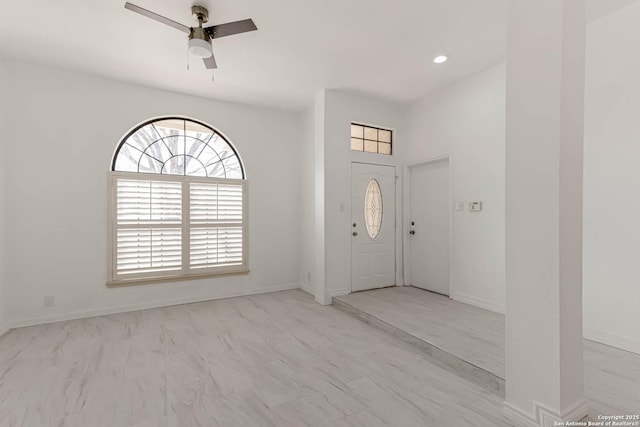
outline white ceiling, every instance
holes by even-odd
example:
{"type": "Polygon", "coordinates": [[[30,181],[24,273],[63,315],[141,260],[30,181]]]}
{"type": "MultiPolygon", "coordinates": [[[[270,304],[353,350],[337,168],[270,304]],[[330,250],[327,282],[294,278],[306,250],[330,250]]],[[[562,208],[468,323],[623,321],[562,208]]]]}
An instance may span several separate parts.
{"type": "MultiPolygon", "coordinates": [[[[210,25],[251,17],[255,21],[258,31],[215,40],[213,45],[219,69],[215,73],[215,83],[199,58],[190,57],[191,67],[187,72],[187,38],[183,33],[124,9],[124,0],[32,0],[28,2],[0,0],[0,54],[61,67],[81,70],[122,80],[211,98],[291,109],[299,109],[309,104],[318,89],[325,88],[362,92],[396,102],[408,102],[433,90],[483,70],[503,60],[506,48],[506,0],[143,0],[132,0],[138,5],[187,25],[195,25],[189,7],[195,3],[210,8],[210,25]],[[450,56],[450,61],[442,65],[433,64],[432,57],[443,53],[450,56]]],[[[591,20],[638,0],[589,0],[591,20]]]]}

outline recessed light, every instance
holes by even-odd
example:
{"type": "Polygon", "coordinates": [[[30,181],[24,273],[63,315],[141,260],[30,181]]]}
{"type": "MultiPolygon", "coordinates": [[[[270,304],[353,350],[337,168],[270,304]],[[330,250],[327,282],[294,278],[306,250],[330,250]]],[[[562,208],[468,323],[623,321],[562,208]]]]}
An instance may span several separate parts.
{"type": "Polygon", "coordinates": [[[434,63],[439,64],[441,64],[447,61],[448,59],[448,57],[443,55],[441,55],[434,58],[434,63]]]}

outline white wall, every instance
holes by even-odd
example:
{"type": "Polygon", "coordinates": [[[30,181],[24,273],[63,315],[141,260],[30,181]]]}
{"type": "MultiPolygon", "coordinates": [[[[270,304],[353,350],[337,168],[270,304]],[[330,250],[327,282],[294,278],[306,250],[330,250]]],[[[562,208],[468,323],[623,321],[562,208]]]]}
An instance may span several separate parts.
{"type": "Polygon", "coordinates": [[[640,297],[640,82],[640,57],[637,53],[639,48],[640,4],[634,4],[590,24],[587,35],[587,62],[584,188],[584,245],[583,292],[585,337],[640,353],[640,321],[638,317],[640,297]]]}
{"type": "Polygon", "coordinates": [[[326,291],[325,238],[325,175],[327,171],[325,169],[325,91],[321,90],[316,95],[314,101],[314,126],[313,153],[314,157],[313,161],[314,177],[314,237],[313,249],[314,267],[315,274],[312,279],[314,284],[315,300],[319,303],[324,305],[332,303],[331,298],[327,295],[326,291]]]}
{"type": "Polygon", "coordinates": [[[6,144],[9,140],[6,133],[7,129],[5,117],[7,100],[6,97],[6,78],[4,70],[4,63],[0,59],[0,335],[6,331],[8,327],[8,320],[7,311],[8,307],[7,298],[7,281],[6,268],[7,264],[6,259],[7,255],[6,248],[6,234],[5,211],[7,206],[6,187],[6,169],[8,165],[8,160],[4,149],[6,144]]]}
{"type": "Polygon", "coordinates": [[[408,139],[405,156],[406,163],[414,163],[445,155],[451,155],[453,200],[465,202],[465,212],[454,212],[453,221],[452,282],[452,298],[499,312],[504,312],[505,296],[505,181],[505,66],[500,65],[469,79],[430,95],[408,107],[408,139]],[[483,201],[483,210],[480,214],[467,211],[469,201],[483,201]]]}
{"type": "MultiPolygon", "coordinates": [[[[325,250],[325,299],[350,292],[351,278],[351,162],[355,161],[391,165],[400,165],[406,142],[406,137],[403,112],[399,105],[350,93],[334,90],[326,90],[324,94],[324,220],[325,226],[324,238],[325,250]],[[350,146],[350,122],[356,122],[393,129],[394,135],[393,155],[387,156],[351,151],[350,146]]],[[[397,192],[396,218],[401,219],[400,200],[402,188],[402,181],[398,181],[397,192]]],[[[399,232],[396,244],[397,259],[402,260],[402,240],[399,232]]],[[[397,284],[401,284],[401,262],[398,262],[397,284]]],[[[396,171],[401,176],[401,170],[396,171]]]]}
{"type": "Polygon", "coordinates": [[[301,288],[315,296],[315,172],[315,109],[313,105],[303,112],[303,137],[301,141],[300,175],[299,179],[301,188],[300,205],[300,263],[299,272],[301,288]]]}
{"type": "Polygon", "coordinates": [[[12,107],[8,110],[9,138],[4,139],[8,161],[6,172],[12,184],[7,187],[6,222],[12,226],[7,230],[11,315],[15,325],[115,311],[289,288],[299,286],[299,177],[300,140],[302,136],[301,115],[215,101],[136,86],[73,72],[7,61],[5,65],[5,77],[9,84],[7,101],[12,107]],[[109,289],[105,286],[107,254],[107,173],[113,152],[120,138],[133,126],[151,117],[176,114],[193,117],[208,123],[224,132],[236,146],[245,163],[249,181],[249,202],[250,274],[246,275],[109,289]],[[43,309],[43,298],[47,294],[55,297],[55,307],[43,309]]]}

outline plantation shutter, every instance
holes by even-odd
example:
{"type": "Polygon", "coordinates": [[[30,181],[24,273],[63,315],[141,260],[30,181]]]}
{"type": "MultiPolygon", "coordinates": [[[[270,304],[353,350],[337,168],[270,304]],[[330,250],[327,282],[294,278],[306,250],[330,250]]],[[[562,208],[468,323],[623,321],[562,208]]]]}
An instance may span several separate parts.
{"type": "Polygon", "coordinates": [[[246,181],[242,180],[161,176],[146,178],[134,173],[117,172],[112,174],[112,243],[111,280],[115,282],[137,279],[144,279],[238,272],[247,271],[246,247],[246,181]]]}

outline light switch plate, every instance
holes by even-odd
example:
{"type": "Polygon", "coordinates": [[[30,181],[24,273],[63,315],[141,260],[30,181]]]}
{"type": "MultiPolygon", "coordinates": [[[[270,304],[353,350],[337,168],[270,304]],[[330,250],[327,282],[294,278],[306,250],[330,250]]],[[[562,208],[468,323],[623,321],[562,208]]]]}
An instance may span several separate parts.
{"type": "Polygon", "coordinates": [[[482,210],[482,202],[480,201],[476,201],[474,202],[470,202],[469,205],[469,211],[472,212],[481,212],[482,210]]]}

